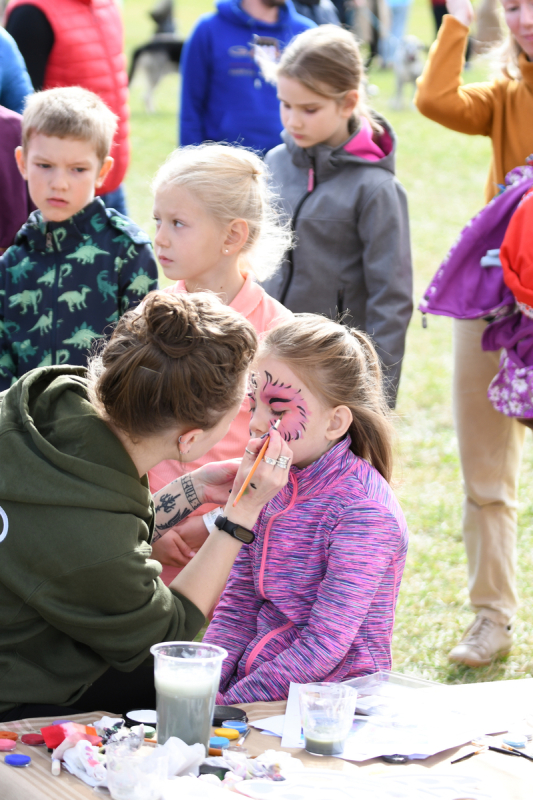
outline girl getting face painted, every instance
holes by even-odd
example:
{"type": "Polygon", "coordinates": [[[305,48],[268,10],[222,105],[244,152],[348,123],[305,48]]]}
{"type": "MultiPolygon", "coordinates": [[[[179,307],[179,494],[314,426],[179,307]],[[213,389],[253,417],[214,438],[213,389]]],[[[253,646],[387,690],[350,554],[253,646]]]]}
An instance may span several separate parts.
{"type": "Polygon", "coordinates": [[[293,464],[301,468],[305,467],[322,456],[345,433],[347,426],[340,433],[338,409],[325,409],[320,401],[285,363],[272,357],[266,357],[257,362],[250,388],[251,414],[250,431],[253,436],[262,436],[278,419],[282,419],[278,429],[294,454],[293,464]]]}

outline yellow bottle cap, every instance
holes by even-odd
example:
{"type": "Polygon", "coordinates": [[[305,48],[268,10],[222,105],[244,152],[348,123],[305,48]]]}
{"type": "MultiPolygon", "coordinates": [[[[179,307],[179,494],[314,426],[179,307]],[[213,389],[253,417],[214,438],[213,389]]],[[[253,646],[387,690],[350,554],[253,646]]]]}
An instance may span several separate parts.
{"type": "Polygon", "coordinates": [[[214,735],[224,737],[230,740],[234,740],[240,738],[241,734],[237,730],[230,728],[215,728],[214,731],[214,735]]]}

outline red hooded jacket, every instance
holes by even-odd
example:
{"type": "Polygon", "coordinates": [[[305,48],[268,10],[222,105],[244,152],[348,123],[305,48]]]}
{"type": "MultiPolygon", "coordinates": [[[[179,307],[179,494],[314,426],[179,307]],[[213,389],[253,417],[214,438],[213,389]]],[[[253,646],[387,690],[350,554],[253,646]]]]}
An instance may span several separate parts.
{"type": "Polygon", "coordinates": [[[524,306],[531,312],[526,315],[531,318],[533,306],[533,251],[531,243],[531,234],[533,227],[533,188],[524,195],[520,204],[510,220],[500,251],[500,259],[502,264],[504,280],[506,284],[511,290],[520,306],[524,306]]]}

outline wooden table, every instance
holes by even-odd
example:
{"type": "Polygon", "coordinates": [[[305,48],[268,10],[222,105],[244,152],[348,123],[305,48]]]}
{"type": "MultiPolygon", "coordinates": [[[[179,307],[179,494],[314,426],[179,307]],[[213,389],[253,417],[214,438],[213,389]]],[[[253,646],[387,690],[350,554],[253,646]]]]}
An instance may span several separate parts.
{"type": "MultiPolygon", "coordinates": [[[[491,752],[483,753],[457,765],[450,765],[451,759],[469,751],[470,746],[446,751],[425,760],[413,761],[401,766],[388,765],[377,759],[355,764],[331,757],[315,757],[302,750],[294,749],[288,751],[302,760],[306,767],[351,772],[364,770],[367,775],[388,774],[422,771],[429,769],[437,773],[475,776],[485,780],[493,792],[495,800],[530,800],[533,796],[533,764],[525,759],[509,757],[491,752]]],[[[50,770],[51,763],[50,756],[45,747],[29,747],[19,743],[16,752],[30,755],[33,761],[28,768],[18,769],[6,766],[0,756],[0,800],[95,800],[96,796],[91,788],[64,770],[58,778],[52,777],[50,770]]],[[[265,736],[253,728],[246,740],[246,746],[251,756],[256,756],[268,749],[281,750],[279,737],[265,736]]],[[[242,704],[250,721],[285,713],[286,702],[242,704]]],[[[0,729],[16,731],[20,734],[36,731],[53,721],[50,717],[1,724],[0,729]]],[[[100,718],[106,711],[69,717],[74,721],[90,723],[100,718]]],[[[227,795],[236,798],[240,795],[227,795]]]]}

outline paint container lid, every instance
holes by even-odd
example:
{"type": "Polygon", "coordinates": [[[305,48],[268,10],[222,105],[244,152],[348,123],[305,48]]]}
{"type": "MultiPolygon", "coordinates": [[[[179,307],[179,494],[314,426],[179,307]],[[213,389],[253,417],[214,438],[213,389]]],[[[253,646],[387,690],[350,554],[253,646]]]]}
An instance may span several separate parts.
{"type": "Polygon", "coordinates": [[[28,733],[30,734],[25,734],[21,736],[21,743],[31,746],[38,746],[46,744],[44,738],[41,734],[35,733],[28,733]]]}
{"type": "Polygon", "coordinates": [[[11,751],[15,749],[17,745],[16,741],[10,739],[6,739],[0,738],[0,751],[11,751]]]}
{"type": "Polygon", "coordinates": [[[229,728],[214,728],[214,736],[224,737],[230,740],[234,740],[240,738],[241,734],[238,730],[229,728]]]}
{"type": "Polygon", "coordinates": [[[125,720],[127,727],[131,727],[134,725],[143,724],[152,726],[156,726],[157,722],[157,715],[155,710],[145,709],[137,709],[129,712],[125,715],[125,720]]]}
{"type": "Polygon", "coordinates": [[[509,746],[516,748],[525,748],[528,740],[525,734],[518,732],[510,732],[503,737],[503,742],[509,746]]]}
{"type": "Polygon", "coordinates": [[[222,724],[222,728],[227,728],[238,731],[241,735],[247,731],[248,727],[247,723],[242,721],[234,720],[225,720],[222,724]]]}
{"type": "Polygon", "coordinates": [[[247,718],[246,713],[241,709],[234,706],[225,706],[215,705],[212,723],[213,727],[220,727],[224,721],[230,721],[238,720],[246,722],[247,718]]]}
{"type": "Polygon", "coordinates": [[[11,731],[0,730],[0,738],[5,739],[11,739],[15,741],[19,740],[18,739],[18,733],[11,731]]]}
{"type": "Polygon", "coordinates": [[[31,758],[28,756],[20,754],[11,754],[4,757],[4,762],[10,766],[17,767],[27,767],[31,762],[31,758]]]}
{"type": "Polygon", "coordinates": [[[228,738],[219,736],[212,736],[209,741],[209,747],[212,748],[223,749],[229,747],[230,742],[228,738]]]}

